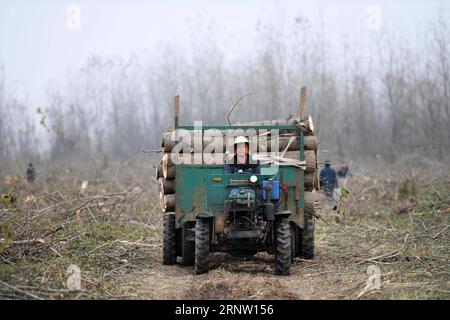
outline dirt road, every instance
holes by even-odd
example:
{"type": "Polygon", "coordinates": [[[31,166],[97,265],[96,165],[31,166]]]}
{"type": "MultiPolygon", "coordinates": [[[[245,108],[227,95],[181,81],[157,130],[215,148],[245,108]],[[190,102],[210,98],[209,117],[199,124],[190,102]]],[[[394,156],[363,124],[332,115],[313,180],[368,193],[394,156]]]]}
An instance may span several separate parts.
{"type": "Polygon", "coordinates": [[[297,259],[293,265],[290,277],[274,276],[273,271],[273,258],[266,254],[259,254],[252,259],[246,261],[241,259],[234,258],[226,254],[214,254],[212,258],[212,269],[209,273],[196,276],[192,267],[172,266],[162,266],[142,275],[141,279],[142,283],[136,290],[137,297],[153,299],[280,299],[351,299],[356,297],[359,291],[363,288],[367,277],[364,266],[360,266],[355,272],[349,272],[343,261],[320,249],[317,258],[311,261],[297,259]]]}

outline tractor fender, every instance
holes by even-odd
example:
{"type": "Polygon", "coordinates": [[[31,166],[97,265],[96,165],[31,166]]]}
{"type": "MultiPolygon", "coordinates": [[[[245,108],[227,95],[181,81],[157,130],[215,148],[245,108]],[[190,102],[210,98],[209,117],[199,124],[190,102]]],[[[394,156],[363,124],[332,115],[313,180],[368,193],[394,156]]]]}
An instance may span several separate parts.
{"type": "Polygon", "coordinates": [[[196,214],[196,216],[197,219],[211,219],[215,217],[216,216],[212,213],[207,211],[203,211],[196,214]]]}
{"type": "Polygon", "coordinates": [[[283,218],[289,218],[290,214],[291,216],[291,211],[279,211],[275,213],[275,217],[276,219],[283,218]]]}

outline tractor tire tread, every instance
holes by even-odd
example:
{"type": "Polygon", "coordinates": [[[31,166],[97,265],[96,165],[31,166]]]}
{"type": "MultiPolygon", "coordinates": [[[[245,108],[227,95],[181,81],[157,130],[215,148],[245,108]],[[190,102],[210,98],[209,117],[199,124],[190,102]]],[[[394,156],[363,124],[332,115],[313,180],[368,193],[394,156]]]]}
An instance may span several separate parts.
{"type": "Polygon", "coordinates": [[[314,232],[315,226],[314,219],[315,218],[310,215],[305,215],[305,218],[304,227],[301,231],[301,256],[305,259],[309,260],[314,258],[314,246],[315,246],[314,242],[315,238],[314,232]]]}
{"type": "Polygon", "coordinates": [[[176,263],[177,252],[176,251],[176,243],[175,220],[175,213],[165,213],[163,219],[163,265],[172,265],[176,263]]]}
{"type": "Polygon", "coordinates": [[[197,219],[195,229],[195,273],[198,274],[206,273],[208,270],[208,260],[210,248],[210,224],[208,220],[204,219],[197,219]]]}
{"type": "Polygon", "coordinates": [[[291,255],[291,235],[289,222],[285,217],[276,222],[276,234],[275,257],[275,275],[290,275],[291,255]]]}

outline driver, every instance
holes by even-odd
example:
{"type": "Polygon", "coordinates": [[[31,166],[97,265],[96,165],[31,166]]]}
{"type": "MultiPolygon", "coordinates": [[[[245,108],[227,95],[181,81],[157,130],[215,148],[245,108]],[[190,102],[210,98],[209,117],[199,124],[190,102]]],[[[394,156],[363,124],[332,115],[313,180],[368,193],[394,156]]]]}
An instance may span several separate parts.
{"type": "Polygon", "coordinates": [[[249,146],[249,142],[247,138],[243,136],[239,136],[235,139],[234,146],[234,153],[233,162],[229,164],[224,164],[224,173],[247,173],[260,174],[260,166],[258,162],[250,163],[249,146]]]}

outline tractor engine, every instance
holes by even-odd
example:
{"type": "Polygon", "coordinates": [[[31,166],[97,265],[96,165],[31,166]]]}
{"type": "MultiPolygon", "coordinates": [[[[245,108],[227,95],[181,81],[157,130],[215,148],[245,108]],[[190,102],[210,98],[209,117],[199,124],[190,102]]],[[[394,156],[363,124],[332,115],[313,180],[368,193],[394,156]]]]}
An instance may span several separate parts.
{"type": "Polygon", "coordinates": [[[275,219],[276,205],[280,199],[279,184],[278,180],[270,179],[257,183],[258,178],[253,175],[247,185],[232,187],[229,191],[224,204],[225,224],[224,237],[228,243],[235,245],[238,243],[242,245],[246,243],[254,245],[256,243],[264,243],[268,233],[270,225],[275,219]]]}
{"type": "Polygon", "coordinates": [[[246,231],[253,230],[257,223],[258,222],[256,208],[257,210],[256,199],[256,193],[254,189],[250,187],[241,187],[237,188],[233,188],[230,192],[228,196],[228,220],[232,231],[246,231]]]}

